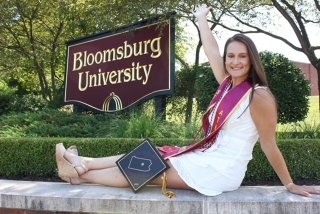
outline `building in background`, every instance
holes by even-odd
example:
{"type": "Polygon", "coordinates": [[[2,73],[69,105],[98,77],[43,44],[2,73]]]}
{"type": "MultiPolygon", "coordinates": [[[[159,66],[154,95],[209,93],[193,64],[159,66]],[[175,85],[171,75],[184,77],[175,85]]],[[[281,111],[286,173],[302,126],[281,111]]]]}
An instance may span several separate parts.
{"type": "Polygon", "coordinates": [[[318,86],[317,81],[317,72],[314,66],[309,63],[297,62],[292,62],[296,65],[303,71],[306,79],[309,80],[310,84],[311,84],[311,88],[310,95],[313,96],[319,96],[318,86]]]}

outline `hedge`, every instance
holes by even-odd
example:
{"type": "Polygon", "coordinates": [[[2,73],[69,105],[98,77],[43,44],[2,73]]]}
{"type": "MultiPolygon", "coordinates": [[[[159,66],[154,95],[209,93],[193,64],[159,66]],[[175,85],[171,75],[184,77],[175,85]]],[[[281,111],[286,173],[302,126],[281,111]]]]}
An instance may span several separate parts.
{"type": "MultiPolygon", "coordinates": [[[[5,178],[25,179],[27,177],[38,180],[51,178],[57,179],[55,156],[55,144],[63,142],[66,147],[77,144],[80,154],[84,156],[97,157],[120,154],[128,152],[140,143],[142,139],[88,138],[0,138],[0,177],[5,178]]],[[[279,140],[278,145],[287,163],[291,175],[294,180],[320,180],[320,139],[288,139],[286,140],[279,140]]],[[[277,177],[260,148],[259,142],[254,148],[253,157],[249,164],[244,183],[256,182],[258,181],[263,183],[267,182],[280,181],[277,177]]],[[[150,139],[156,146],[169,145],[187,145],[191,140],[171,139],[150,139]]]]}

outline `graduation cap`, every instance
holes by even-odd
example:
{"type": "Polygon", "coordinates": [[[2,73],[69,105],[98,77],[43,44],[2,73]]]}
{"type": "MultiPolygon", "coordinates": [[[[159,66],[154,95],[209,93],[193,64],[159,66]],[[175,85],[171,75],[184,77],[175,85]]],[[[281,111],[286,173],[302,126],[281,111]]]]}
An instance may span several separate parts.
{"type": "Polygon", "coordinates": [[[139,145],[130,152],[125,155],[119,159],[116,163],[120,170],[123,174],[129,183],[134,192],[138,192],[142,187],[152,180],[158,176],[164,171],[169,168],[168,164],[166,162],[162,157],[158,151],[152,144],[149,139],[144,139],[139,145]]]}

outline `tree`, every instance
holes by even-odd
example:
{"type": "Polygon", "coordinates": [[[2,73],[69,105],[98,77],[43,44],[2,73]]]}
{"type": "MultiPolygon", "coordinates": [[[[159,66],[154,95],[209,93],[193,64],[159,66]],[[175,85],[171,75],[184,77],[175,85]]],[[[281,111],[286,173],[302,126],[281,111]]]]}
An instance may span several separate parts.
{"type": "Polygon", "coordinates": [[[265,51],[260,53],[260,56],[265,69],[270,88],[276,98],[278,106],[278,122],[283,123],[287,123],[300,121],[305,119],[309,109],[308,102],[308,98],[310,91],[309,82],[305,80],[303,75],[300,69],[293,64],[289,59],[280,54],[276,54],[269,52],[265,51]]]}
{"type": "MultiPolygon", "coordinates": [[[[310,35],[314,33],[310,27],[313,27],[319,30],[320,22],[320,2],[317,0],[309,1],[299,0],[270,0],[248,1],[226,1],[218,0],[220,5],[214,9],[221,10],[226,10],[228,16],[236,20],[238,23],[234,26],[229,25],[225,22],[218,22],[212,18],[211,23],[216,23],[227,29],[242,33],[263,33],[276,39],[280,40],[295,50],[304,53],[307,57],[312,65],[316,68],[318,76],[318,89],[320,93],[320,57],[316,54],[320,49],[320,44],[310,40],[310,35]],[[271,16],[276,16],[278,15],[288,23],[296,37],[299,45],[295,45],[295,43],[282,36],[280,32],[272,32],[267,29],[269,22],[271,16]],[[276,9],[275,13],[272,12],[276,9]]],[[[320,110],[320,99],[319,101],[319,112],[320,110]]],[[[273,21],[277,22],[280,20],[275,20],[273,21]]],[[[274,25],[277,23],[270,23],[274,25]]]]}
{"type": "Polygon", "coordinates": [[[59,39],[64,27],[64,23],[61,19],[62,14],[62,10],[52,10],[58,6],[45,0],[41,3],[38,1],[3,1],[1,4],[1,16],[2,22],[0,28],[1,39],[0,44],[4,58],[0,61],[6,74],[11,73],[11,76],[19,77],[23,73],[32,73],[37,77],[42,96],[49,101],[53,100],[55,92],[57,88],[56,83],[56,78],[62,75],[56,72],[59,65],[59,59],[58,55],[61,48],[61,42],[59,39]],[[48,16],[48,12],[53,12],[54,16],[48,16]]]}

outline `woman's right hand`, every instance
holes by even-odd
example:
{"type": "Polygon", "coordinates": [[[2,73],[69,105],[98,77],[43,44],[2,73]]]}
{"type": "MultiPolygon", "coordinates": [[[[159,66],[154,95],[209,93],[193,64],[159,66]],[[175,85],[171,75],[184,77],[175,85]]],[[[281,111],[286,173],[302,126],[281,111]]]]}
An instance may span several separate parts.
{"type": "Polygon", "coordinates": [[[195,13],[193,13],[196,18],[198,19],[204,17],[206,17],[209,12],[211,8],[211,7],[204,4],[203,4],[199,6],[198,6],[194,12],[195,13]]]}

